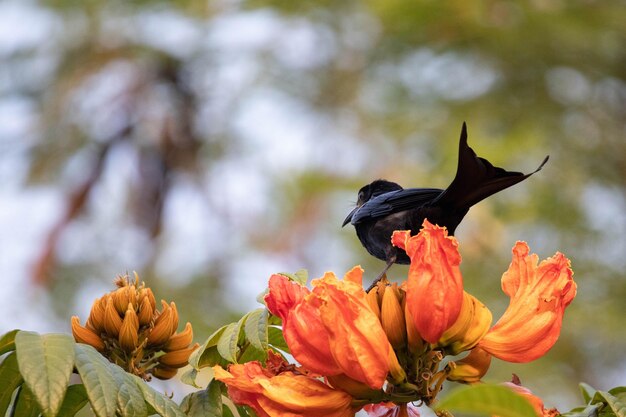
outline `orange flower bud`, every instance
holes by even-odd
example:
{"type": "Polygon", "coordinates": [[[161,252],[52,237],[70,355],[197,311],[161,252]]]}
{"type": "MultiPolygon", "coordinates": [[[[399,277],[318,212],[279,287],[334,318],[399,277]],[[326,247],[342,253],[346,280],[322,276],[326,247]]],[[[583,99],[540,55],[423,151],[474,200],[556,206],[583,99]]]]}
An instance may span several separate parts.
{"type": "Polygon", "coordinates": [[[448,329],[447,329],[439,340],[438,345],[445,348],[448,353],[452,355],[456,355],[464,351],[473,349],[488,331],[492,321],[492,315],[488,308],[471,294],[464,292],[464,298],[460,314],[455,323],[448,329]]]}
{"type": "Polygon", "coordinates": [[[180,368],[187,365],[189,357],[193,351],[199,347],[198,342],[190,347],[179,350],[169,352],[159,358],[159,363],[168,367],[175,368],[180,368]]]}
{"type": "Polygon", "coordinates": [[[401,304],[401,295],[396,283],[395,283],[387,287],[383,295],[380,318],[382,326],[387,336],[389,341],[394,348],[398,348],[406,344],[406,326],[404,313],[401,304]]]}
{"type": "Polygon", "coordinates": [[[172,334],[173,320],[173,311],[169,305],[162,299],[162,306],[163,308],[156,320],[154,326],[148,336],[148,343],[152,345],[157,346],[165,344],[172,334]]]}
{"type": "Polygon", "coordinates": [[[172,301],[170,305],[172,312],[172,321],[171,334],[175,333],[177,331],[179,323],[179,317],[178,312],[176,306],[176,304],[172,301]]]}
{"type": "Polygon", "coordinates": [[[164,350],[169,351],[174,351],[186,348],[192,343],[193,339],[193,332],[191,324],[187,321],[185,328],[182,332],[172,335],[164,346],[164,350]]]}
{"type": "Polygon", "coordinates": [[[178,368],[172,368],[164,366],[159,366],[155,368],[154,368],[150,371],[154,377],[155,377],[161,380],[167,380],[172,378],[177,374],[178,370],[178,368]]]}
{"type": "Polygon", "coordinates": [[[469,355],[459,361],[455,361],[454,365],[448,367],[452,369],[448,376],[448,380],[466,383],[474,383],[479,382],[481,378],[485,375],[489,368],[491,361],[491,355],[478,347],[476,347],[470,351],[469,355]]]}
{"type": "Polygon", "coordinates": [[[111,296],[113,300],[114,306],[120,316],[123,316],[126,311],[129,301],[129,286],[124,286],[119,288],[112,293],[111,296]]]}
{"type": "Polygon", "coordinates": [[[331,386],[346,392],[355,398],[368,399],[380,397],[382,391],[373,389],[361,382],[355,380],[343,374],[331,376],[326,377],[331,386]]]}
{"type": "Polygon", "coordinates": [[[415,323],[408,308],[405,297],[403,304],[404,304],[404,309],[405,321],[407,333],[407,344],[410,352],[416,353],[424,350],[425,342],[420,335],[419,332],[415,326],[415,323]]]}
{"type": "Polygon", "coordinates": [[[375,313],[378,318],[380,319],[381,309],[378,300],[378,287],[376,286],[373,288],[367,293],[366,298],[371,310],[375,313]]]}
{"type": "Polygon", "coordinates": [[[121,347],[128,352],[132,352],[137,346],[138,342],[138,330],[139,324],[137,316],[131,303],[129,303],[119,334],[118,339],[121,347]]]}
{"type": "Polygon", "coordinates": [[[71,323],[72,333],[76,341],[79,343],[89,344],[99,351],[103,351],[105,346],[103,340],[95,333],[91,330],[87,328],[80,325],[80,319],[76,316],[71,316],[71,323]]]}
{"type": "Polygon", "coordinates": [[[104,327],[104,323],[106,300],[105,296],[95,300],[92,306],[87,322],[87,327],[94,331],[97,335],[105,331],[104,327]]]}
{"type": "Polygon", "coordinates": [[[117,338],[122,324],[122,320],[115,307],[114,306],[114,302],[112,296],[108,295],[107,294],[104,321],[104,327],[107,334],[111,337],[117,338]]]}
{"type": "Polygon", "coordinates": [[[145,326],[151,323],[154,312],[149,300],[147,297],[144,297],[141,302],[139,306],[139,310],[138,319],[141,326],[145,326]]]}

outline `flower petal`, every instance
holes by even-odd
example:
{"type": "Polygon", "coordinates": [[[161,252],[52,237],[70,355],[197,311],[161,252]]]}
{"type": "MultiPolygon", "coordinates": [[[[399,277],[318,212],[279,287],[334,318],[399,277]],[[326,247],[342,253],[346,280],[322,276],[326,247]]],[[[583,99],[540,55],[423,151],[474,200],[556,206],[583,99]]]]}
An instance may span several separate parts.
{"type": "Polygon", "coordinates": [[[447,235],[447,230],[443,227],[435,226],[424,219],[423,228],[416,236],[412,236],[406,231],[396,231],[392,236],[392,243],[405,250],[411,261],[407,283],[407,305],[419,333],[423,339],[431,343],[436,343],[445,331],[454,324],[460,312],[463,299],[463,289],[462,278],[459,267],[461,260],[456,239],[447,235]]]}
{"type": "Polygon", "coordinates": [[[279,274],[275,274],[270,277],[268,286],[270,291],[264,298],[268,309],[274,315],[279,317],[284,321],[289,313],[310,291],[305,287],[291,280],[285,276],[279,274]]]}
{"type": "Polygon", "coordinates": [[[562,254],[558,252],[552,257],[543,261],[537,266],[538,258],[536,254],[529,255],[529,246],[524,242],[517,242],[513,250],[513,258],[509,268],[502,278],[502,290],[511,297],[509,306],[501,318],[480,342],[479,346],[498,358],[511,362],[528,362],[543,356],[554,344],[558,338],[565,309],[576,295],[576,285],[572,278],[573,273],[570,267],[570,261],[562,254]]]}
{"type": "Polygon", "coordinates": [[[231,365],[227,371],[219,366],[213,368],[216,379],[223,382],[227,385],[230,398],[236,403],[251,406],[260,417],[295,416],[309,417],[316,416],[343,417],[353,416],[355,411],[351,407],[352,397],[343,391],[333,389],[317,379],[302,375],[289,372],[274,375],[262,367],[258,361],[231,365]]]}

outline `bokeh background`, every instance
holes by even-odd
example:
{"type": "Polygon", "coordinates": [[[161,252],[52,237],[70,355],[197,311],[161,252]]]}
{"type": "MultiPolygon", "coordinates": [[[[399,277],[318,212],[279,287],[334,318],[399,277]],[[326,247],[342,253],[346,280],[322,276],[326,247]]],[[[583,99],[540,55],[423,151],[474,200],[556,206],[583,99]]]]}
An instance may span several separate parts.
{"type": "MultiPolygon", "coordinates": [[[[542,259],[560,250],[572,259],[579,292],[566,314],[560,342],[543,358],[531,364],[494,363],[488,381],[509,380],[512,372],[550,404],[566,410],[579,403],[576,384],[581,380],[603,389],[626,383],[624,318],[626,310],[626,8],[624,1],[556,0],[411,1],[407,0],[313,1],[214,0],[206,1],[17,0],[0,2],[0,332],[17,327],[28,330],[68,332],[71,314],[86,319],[92,300],[111,289],[114,276],[136,270],[161,299],[176,300],[183,321],[192,321],[198,341],[252,307],[271,273],[306,268],[312,277],[362,264],[371,280],[384,265],[363,251],[351,227],[339,227],[356,200],[357,188],[379,177],[409,186],[446,187],[455,174],[459,130],[463,121],[468,122],[471,147],[498,166],[528,172],[535,169],[547,153],[551,159],[540,174],[475,206],[457,231],[463,258],[462,269],[467,289],[486,302],[497,318],[509,302],[498,287],[515,240],[526,240],[542,259]]],[[[396,265],[389,276],[402,280],[407,269],[396,265]]]]}

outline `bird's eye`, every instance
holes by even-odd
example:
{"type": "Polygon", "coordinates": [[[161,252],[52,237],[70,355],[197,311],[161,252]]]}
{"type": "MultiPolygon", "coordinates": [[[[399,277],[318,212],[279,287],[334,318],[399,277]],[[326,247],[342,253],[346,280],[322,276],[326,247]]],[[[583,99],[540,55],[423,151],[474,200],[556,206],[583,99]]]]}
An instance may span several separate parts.
{"type": "Polygon", "coordinates": [[[364,194],[361,190],[361,192],[359,192],[358,197],[358,201],[363,201],[364,199],[364,194]]]}

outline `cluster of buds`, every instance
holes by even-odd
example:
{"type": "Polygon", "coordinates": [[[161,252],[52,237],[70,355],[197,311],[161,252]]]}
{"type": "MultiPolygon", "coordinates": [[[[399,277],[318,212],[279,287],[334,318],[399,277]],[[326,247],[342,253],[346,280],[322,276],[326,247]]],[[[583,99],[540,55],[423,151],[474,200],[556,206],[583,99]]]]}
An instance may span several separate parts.
{"type": "Polygon", "coordinates": [[[94,301],[85,326],[81,326],[78,316],[71,317],[72,334],[77,342],[91,345],[111,361],[129,372],[148,380],[153,376],[160,379],[168,379],[173,377],[179,368],[187,365],[190,354],[198,347],[197,343],[192,345],[193,333],[191,324],[187,323],[184,330],[178,333],[179,318],[175,303],[161,300],[161,310],[157,309],[155,298],[151,289],[139,282],[139,278],[136,273],[134,282],[130,281],[128,276],[118,277],[115,282],[117,289],[94,301]]]}
{"type": "Polygon", "coordinates": [[[367,294],[367,301],[372,311],[376,314],[401,366],[406,371],[407,387],[427,404],[431,402],[440,390],[445,379],[467,383],[478,382],[487,371],[491,362],[491,356],[476,346],[488,331],[492,321],[492,315],[487,307],[467,292],[463,292],[463,300],[461,310],[457,319],[451,327],[446,330],[436,343],[430,343],[424,340],[416,328],[407,304],[406,284],[390,283],[384,276],[367,294]],[[446,355],[457,355],[466,351],[470,351],[469,355],[457,362],[449,361],[445,367],[439,366],[446,355]]]}

